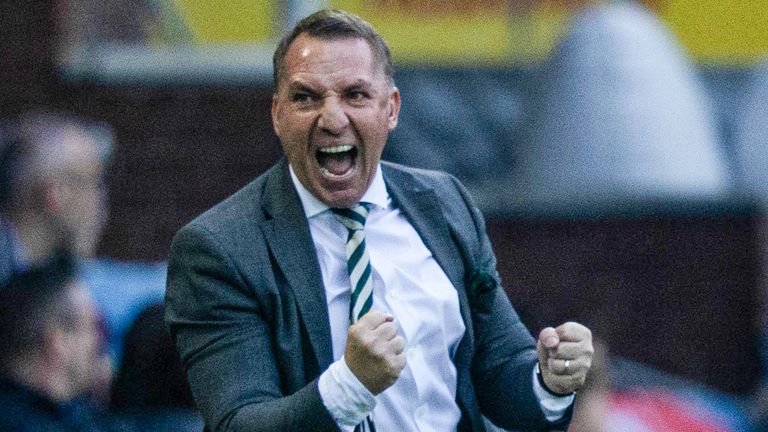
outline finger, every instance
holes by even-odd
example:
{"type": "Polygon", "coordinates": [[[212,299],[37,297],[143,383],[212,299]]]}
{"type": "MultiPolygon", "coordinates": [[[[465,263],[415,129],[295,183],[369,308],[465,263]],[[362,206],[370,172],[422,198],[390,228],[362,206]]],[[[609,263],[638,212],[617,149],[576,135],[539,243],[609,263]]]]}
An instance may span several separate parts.
{"type": "Polygon", "coordinates": [[[383,342],[386,342],[391,340],[397,336],[397,327],[393,321],[386,321],[374,329],[372,331],[376,340],[383,342]]]}
{"type": "Polygon", "coordinates": [[[546,327],[540,332],[538,340],[538,344],[544,348],[549,349],[555,348],[560,343],[560,339],[557,332],[554,328],[550,327],[546,327]]]}
{"type": "Polygon", "coordinates": [[[584,356],[591,356],[592,353],[587,343],[582,342],[561,342],[556,348],[549,350],[549,357],[556,359],[575,359],[584,356]]]}
{"type": "Polygon", "coordinates": [[[400,371],[405,367],[407,361],[407,357],[405,353],[403,352],[398,353],[400,354],[395,355],[392,361],[392,363],[393,367],[400,371]]]}
{"type": "Polygon", "coordinates": [[[390,322],[394,320],[394,318],[391,314],[384,312],[380,310],[372,309],[367,313],[360,318],[354,325],[367,329],[372,330],[378,327],[382,324],[386,322],[390,322]]]}
{"type": "Polygon", "coordinates": [[[566,341],[577,342],[587,340],[591,341],[591,331],[587,327],[575,322],[566,322],[555,329],[560,341],[566,341]]]}
{"type": "Polygon", "coordinates": [[[388,348],[391,349],[394,354],[399,355],[403,353],[405,349],[405,341],[403,337],[397,336],[388,342],[388,348]]]}
{"type": "Polygon", "coordinates": [[[572,375],[580,372],[584,367],[584,362],[579,359],[558,359],[550,358],[548,361],[548,368],[551,373],[562,376],[567,375],[572,375]]]}

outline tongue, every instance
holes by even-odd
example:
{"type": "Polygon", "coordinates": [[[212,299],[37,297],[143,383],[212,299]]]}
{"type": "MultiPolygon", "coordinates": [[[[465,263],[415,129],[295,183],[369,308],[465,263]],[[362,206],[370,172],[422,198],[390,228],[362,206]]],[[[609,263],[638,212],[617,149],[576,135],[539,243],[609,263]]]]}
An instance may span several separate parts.
{"type": "Polygon", "coordinates": [[[320,154],[319,161],[321,165],[334,175],[342,175],[348,172],[353,166],[353,161],[352,152],[342,152],[344,153],[328,154],[320,154]]]}

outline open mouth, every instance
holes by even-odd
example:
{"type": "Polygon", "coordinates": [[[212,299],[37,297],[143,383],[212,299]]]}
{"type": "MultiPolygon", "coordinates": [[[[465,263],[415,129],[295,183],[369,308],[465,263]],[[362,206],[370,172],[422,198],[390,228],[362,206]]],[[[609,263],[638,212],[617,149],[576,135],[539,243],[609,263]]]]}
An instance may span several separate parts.
{"type": "Polygon", "coordinates": [[[354,146],[347,144],[321,148],[317,151],[316,158],[321,168],[323,175],[330,178],[341,177],[349,173],[355,167],[358,151],[354,146]]]}

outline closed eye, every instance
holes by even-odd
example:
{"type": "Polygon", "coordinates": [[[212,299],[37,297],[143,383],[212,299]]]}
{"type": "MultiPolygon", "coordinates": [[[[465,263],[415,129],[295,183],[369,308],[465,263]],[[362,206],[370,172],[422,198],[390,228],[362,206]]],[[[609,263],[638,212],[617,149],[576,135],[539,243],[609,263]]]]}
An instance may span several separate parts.
{"type": "Polygon", "coordinates": [[[302,103],[306,102],[310,102],[314,100],[314,96],[308,93],[300,92],[299,92],[292,95],[291,100],[294,102],[302,103]]]}
{"type": "Polygon", "coordinates": [[[370,98],[370,96],[367,92],[363,91],[354,90],[352,91],[347,92],[346,96],[348,100],[355,102],[360,102],[366,100],[370,98]]]}

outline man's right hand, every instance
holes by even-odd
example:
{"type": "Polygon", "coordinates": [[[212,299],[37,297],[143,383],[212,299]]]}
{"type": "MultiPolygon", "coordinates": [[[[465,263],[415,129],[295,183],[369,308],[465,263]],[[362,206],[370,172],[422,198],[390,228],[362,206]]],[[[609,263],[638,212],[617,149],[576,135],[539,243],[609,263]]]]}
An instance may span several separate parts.
{"type": "Polygon", "coordinates": [[[405,342],[403,338],[397,335],[397,328],[391,315],[378,310],[372,310],[367,313],[356,323],[350,326],[344,355],[346,363],[350,369],[359,380],[373,395],[377,395],[395,383],[406,363],[406,357],[404,351],[405,342]]]}

